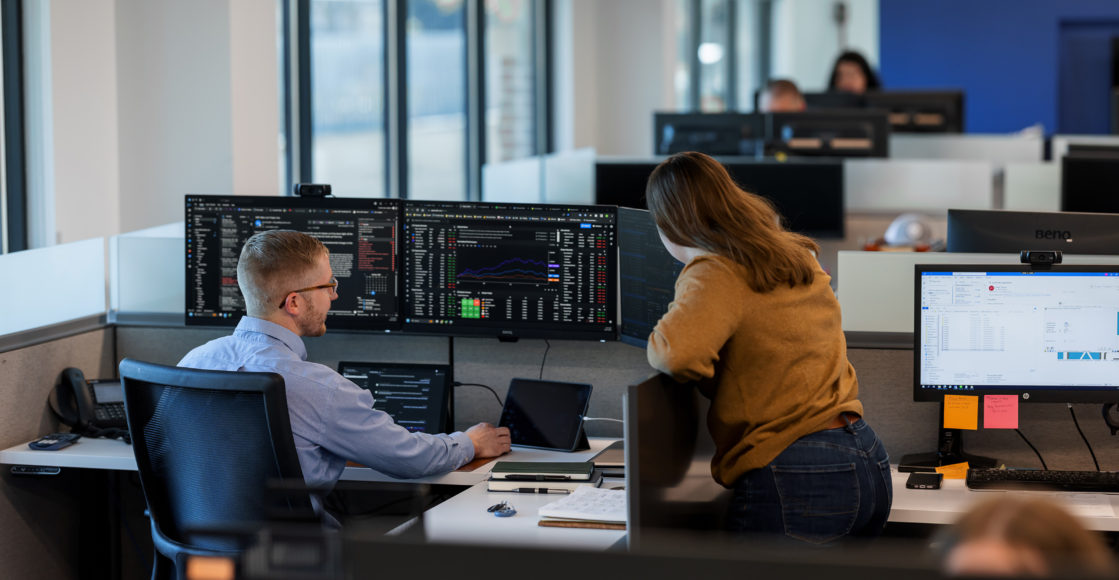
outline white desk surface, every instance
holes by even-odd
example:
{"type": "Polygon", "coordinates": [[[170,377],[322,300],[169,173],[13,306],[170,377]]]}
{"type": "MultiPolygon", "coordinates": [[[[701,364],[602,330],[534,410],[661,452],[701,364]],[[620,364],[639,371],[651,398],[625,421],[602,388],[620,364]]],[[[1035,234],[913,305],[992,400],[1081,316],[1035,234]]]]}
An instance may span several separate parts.
{"type": "Polygon", "coordinates": [[[943,480],[941,490],[922,490],[908,489],[905,485],[909,473],[898,472],[895,464],[891,467],[894,496],[889,521],[897,522],[933,524],[953,524],[973,503],[989,498],[998,493],[1018,493],[1043,494],[1068,504],[1072,512],[1078,515],[1086,527],[1101,531],[1119,531],[1119,494],[1101,494],[1005,491],[1001,490],[969,490],[962,479],[943,480]]]}
{"type": "MultiPolygon", "coordinates": [[[[485,490],[484,484],[495,461],[584,461],[615,440],[611,439],[591,438],[591,450],[571,453],[519,448],[470,472],[459,471],[410,481],[425,483],[459,485],[472,487],[425,513],[425,531],[429,538],[438,541],[460,541],[480,543],[500,542],[536,545],[543,541],[550,545],[607,547],[624,535],[621,531],[560,528],[538,528],[535,513],[540,506],[560,496],[552,495],[491,493],[485,490]],[[488,514],[484,508],[507,498],[518,510],[518,514],[507,521],[488,514]]],[[[950,524],[973,503],[1000,491],[975,491],[967,489],[962,480],[945,480],[940,490],[912,490],[905,487],[908,473],[900,473],[892,466],[894,500],[889,520],[894,522],[950,524]]],[[[137,470],[131,447],[117,440],[83,438],[77,443],[60,451],[38,451],[29,449],[25,443],[0,451],[0,464],[68,467],[119,470],[137,470]]],[[[1090,515],[1081,515],[1081,519],[1090,528],[1103,531],[1119,531],[1119,495],[1079,494],[1048,494],[1077,503],[1090,515]],[[1105,514],[1107,502],[1111,505],[1111,515],[1105,514]]],[[[367,468],[347,467],[341,479],[355,481],[402,481],[367,468]]]]}

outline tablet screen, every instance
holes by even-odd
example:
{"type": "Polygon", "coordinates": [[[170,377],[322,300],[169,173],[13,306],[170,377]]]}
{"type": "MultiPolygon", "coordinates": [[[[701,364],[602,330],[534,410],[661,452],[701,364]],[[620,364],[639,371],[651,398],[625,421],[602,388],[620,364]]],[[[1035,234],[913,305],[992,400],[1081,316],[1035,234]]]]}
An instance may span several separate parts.
{"type": "Polygon", "coordinates": [[[499,424],[510,429],[512,445],[565,450],[574,450],[580,439],[583,416],[588,408],[592,385],[587,384],[521,379],[512,379],[507,395],[499,424]]]}

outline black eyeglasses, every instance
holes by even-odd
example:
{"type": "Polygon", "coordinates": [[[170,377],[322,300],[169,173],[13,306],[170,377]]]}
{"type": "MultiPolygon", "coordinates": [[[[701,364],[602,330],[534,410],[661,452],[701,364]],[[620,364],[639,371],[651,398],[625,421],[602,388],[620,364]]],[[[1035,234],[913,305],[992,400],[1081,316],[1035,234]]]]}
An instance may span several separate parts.
{"type": "Polygon", "coordinates": [[[288,296],[293,293],[299,293],[321,289],[329,288],[333,294],[337,295],[337,288],[339,283],[336,277],[332,277],[331,282],[314,286],[291,291],[284,295],[285,297],[278,307],[282,310],[287,301],[288,296]]]}

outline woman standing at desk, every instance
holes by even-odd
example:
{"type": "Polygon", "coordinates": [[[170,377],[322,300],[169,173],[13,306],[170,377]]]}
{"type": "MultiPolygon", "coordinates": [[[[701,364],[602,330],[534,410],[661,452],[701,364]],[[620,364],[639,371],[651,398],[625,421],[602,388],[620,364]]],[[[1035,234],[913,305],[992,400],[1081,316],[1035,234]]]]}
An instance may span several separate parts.
{"type": "Polygon", "coordinates": [[[823,543],[847,536],[877,536],[887,520],[893,493],[886,449],[862,417],[856,374],[847,358],[838,302],[814,255],[818,247],[810,238],[784,230],[776,210],[763,198],[740,190],[720,163],[701,153],[687,152],[669,157],[654,170],[647,185],[647,203],[668,253],[686,264],[675,285],[675,299],[648,339],[649,364],[679,381],[697,381],[700,391],[712,401],[706,424],[717,448],[712,463],[713,478],[734,492],[726,523],[733,531],[779,533],[806,542],[823,543]]]}

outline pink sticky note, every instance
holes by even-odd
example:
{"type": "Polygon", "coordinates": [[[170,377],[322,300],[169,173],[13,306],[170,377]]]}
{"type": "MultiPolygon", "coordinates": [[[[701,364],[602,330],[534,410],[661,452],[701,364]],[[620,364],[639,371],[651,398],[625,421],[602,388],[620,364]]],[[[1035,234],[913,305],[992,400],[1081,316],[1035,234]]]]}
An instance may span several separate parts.
{"type": "Polygon", "coordinates": [[[1018,417],[1018,399],[1016,395],[985,395],[984,400],[984,428],[995,429],[1017,429],[1019,424],[1018,417]]]}

